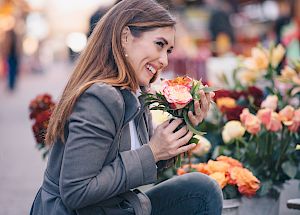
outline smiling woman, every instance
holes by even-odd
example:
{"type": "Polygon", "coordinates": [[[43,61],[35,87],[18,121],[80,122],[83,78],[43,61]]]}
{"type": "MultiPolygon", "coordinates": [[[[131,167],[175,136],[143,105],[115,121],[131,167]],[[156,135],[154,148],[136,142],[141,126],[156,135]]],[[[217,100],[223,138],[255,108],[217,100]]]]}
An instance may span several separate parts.
{"type": "MultiPolygon", "coordinates": [[[[178,177],[162,183],[154,187],[145,194],[135,188],[147,184],[156,182],[157,176],[157,171],[173,164],[174,157],[193,148],[194,144],[186,145],[194,133],[187,131],[186,125],[175,132],[182,120],[166,121],[160,125],[153,131],[148,109],[144,104],[143,98],[138,97],[138,93],[148,87],[168,64],[168,56],[174,47],[175,27],[175,21],[166,9],[153,0],[123,0],[110,9],[97,24],[78,60],[77,64],[51,117],[47,131],[46,142],[52,146],[43,183],[35,198],[30,215],[58,214],[65,215],[142,215],[159,214],[164,215],[175,214],[204,214],[217,215],[221,214],[222,204],[222,195],[218,184],[207,176],[199,173],[193,173],[178,177]]],[[[199,102],[194,105],[195,113],[201,113],[206,114],[212,96],[201,91],[201,109],[199,102]]],[[[198,123],[202,120],[201,115],[190,113],[189,118],[198,123]]]]}

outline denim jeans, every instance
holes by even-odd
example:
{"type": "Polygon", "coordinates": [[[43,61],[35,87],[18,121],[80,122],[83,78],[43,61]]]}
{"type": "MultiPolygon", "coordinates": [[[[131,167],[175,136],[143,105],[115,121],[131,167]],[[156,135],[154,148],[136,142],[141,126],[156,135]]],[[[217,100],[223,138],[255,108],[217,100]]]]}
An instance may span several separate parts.
{"type": "Polygon", "coordinates": [[[195,173],[189,173],[181,176],[177,176],[159,184],[154,187],[145,193],[150,198],[152,207],[151,215],[221,215],[222,211],[222,205],[223,199],[222,192],[218,184],[212,179],[206,175],[199,173],[193,172],[195,173]]]}

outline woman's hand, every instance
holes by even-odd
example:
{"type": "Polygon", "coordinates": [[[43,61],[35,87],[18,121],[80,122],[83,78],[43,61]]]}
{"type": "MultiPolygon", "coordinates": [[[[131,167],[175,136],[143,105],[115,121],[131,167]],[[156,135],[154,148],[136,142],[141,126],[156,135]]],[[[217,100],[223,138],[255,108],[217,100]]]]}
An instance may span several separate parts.
{"type": "Polygon", "coordinates": [[[152,137],[149,143],[149,145],[153,153],[156,162],[163,160],[167,160],[174,157],[195,147],[195,144],[190,144],[186,145],[193,135],[193,133],[187,130],[187,127],[185,126],[178,130],[179,131],[174,132],[175,130],[183,121],[182,119],[177,119],[169,123],[169,119],[160,125],[156,128],[152,137]]]}
{"type": "Polygon", "coordinates": [[[202,121],[206,116],[209,109],[210,104],[212,99],[215,95],[215,93],[214,92],[206,93],[202,90],[199,91],[200,97],[200,102],[199,100],[195,100],[194,103],[194,110],[195,114],[191,111],[188,112],[188,116],[190,121],[193,125],[193,126],[197,126],[198,124],[202,122],[202,121]]]}

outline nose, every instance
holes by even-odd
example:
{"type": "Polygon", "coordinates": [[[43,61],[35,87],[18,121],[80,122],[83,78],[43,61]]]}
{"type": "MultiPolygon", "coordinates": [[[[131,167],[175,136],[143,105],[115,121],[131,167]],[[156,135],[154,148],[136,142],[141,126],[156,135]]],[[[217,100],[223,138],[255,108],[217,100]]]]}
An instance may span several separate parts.
{"type": "Polygon", "coordinates": [[[161,53],[159,60],[159,62],[163,68],[167,67],[168,65],[168,54],[163,52],[164,53],[161,53]]]}

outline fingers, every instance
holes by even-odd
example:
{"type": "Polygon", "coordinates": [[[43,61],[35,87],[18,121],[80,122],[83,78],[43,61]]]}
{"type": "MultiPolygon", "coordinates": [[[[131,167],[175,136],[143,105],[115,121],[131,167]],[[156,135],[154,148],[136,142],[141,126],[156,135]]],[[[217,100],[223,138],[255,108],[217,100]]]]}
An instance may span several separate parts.
{"type": "Polygon", "coordinates": [[[183,127],[174,133],[173,138],[176,140],[182,137],[186,134],[188,130],[187,131],[187,126],[185,126],[183,127]]]}
{"type": "Polygon", "coordinates": [[[167,120],[165,121],[161,124],[157,127],[166,128],[170,123],[169,124],[170,121],[171,120],[167,120]]]}
{"type": "Polygon", "coordinates": [[[178,148],[188,143],[188,141],[192,138],[193,134],[190,130],[188,133],[177,141],[177,143],[176,143],[178,148]]]}
{"type": "Polygon", "coordinates": [[[174,120],[170,123],[169,124],[166,128],[165,126],[166,129],[164,130],[168,133],[173,133],[173,131],[184,121],[181,119],[177,119],[175,120],[174,120]]]}
{"type": "Polygon", "coordinates": [[[183,146],[177,149],[179,150],[177,151],[179,155],[180,154],[186,152],[194,148],[196,145],[195,143],[191,143],[193,144],[189,144],[185,146],[183,146]]]}

